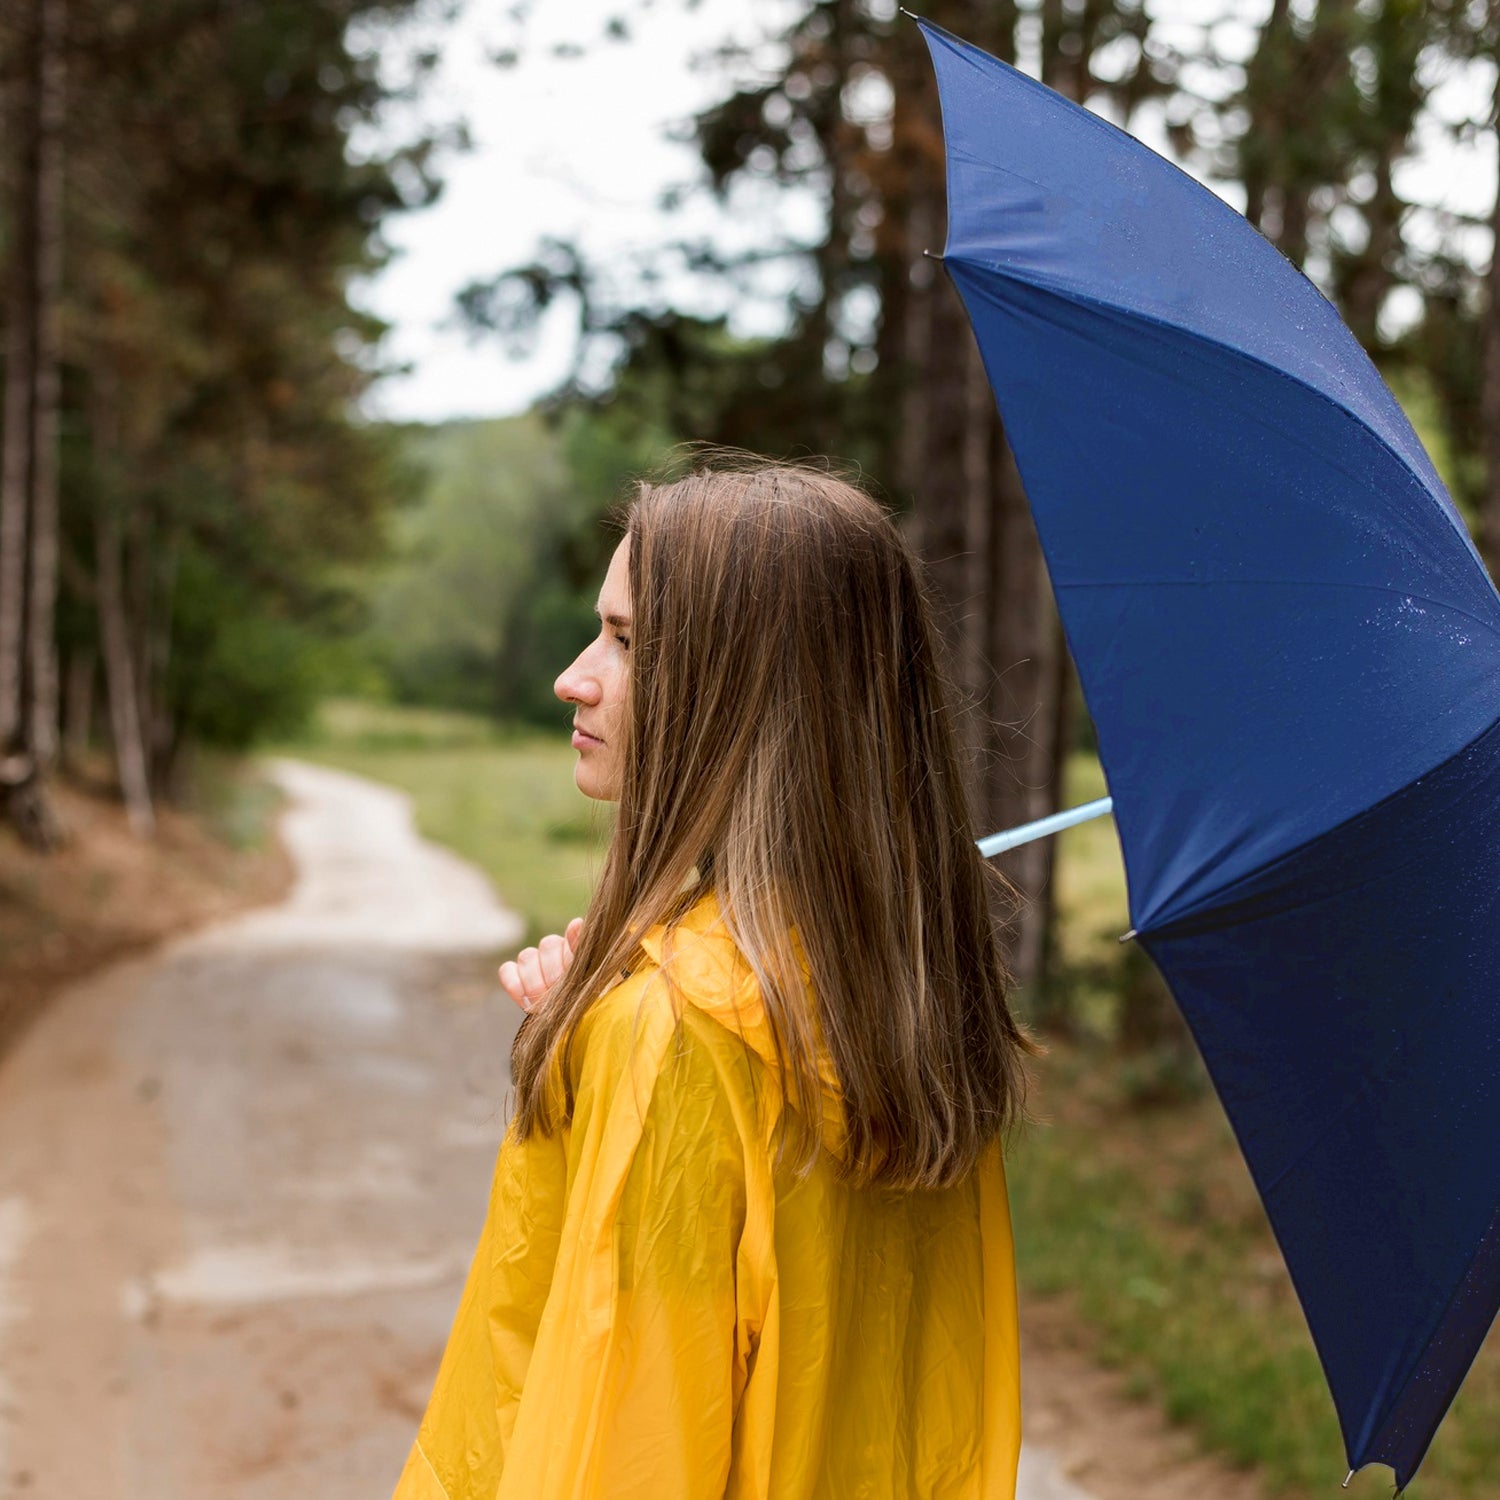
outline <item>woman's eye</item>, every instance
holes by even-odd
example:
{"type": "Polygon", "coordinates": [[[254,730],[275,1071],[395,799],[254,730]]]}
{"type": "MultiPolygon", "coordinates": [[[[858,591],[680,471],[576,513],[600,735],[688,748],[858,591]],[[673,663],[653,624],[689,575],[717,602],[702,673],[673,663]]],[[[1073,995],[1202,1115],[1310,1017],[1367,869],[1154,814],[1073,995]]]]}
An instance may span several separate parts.
{"type": "Polygon", "coordinates": [[[629,645],[629,638],[626,636],[617,634],[615,637],[622,647],[628,649],[629,645]]]}

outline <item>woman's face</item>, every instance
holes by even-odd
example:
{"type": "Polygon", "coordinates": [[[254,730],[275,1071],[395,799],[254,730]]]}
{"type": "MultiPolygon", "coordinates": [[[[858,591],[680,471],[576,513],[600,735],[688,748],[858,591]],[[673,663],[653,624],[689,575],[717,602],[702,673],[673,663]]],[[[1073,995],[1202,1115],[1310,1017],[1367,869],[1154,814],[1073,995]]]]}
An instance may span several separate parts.
{"type": "Polygon", "coordinates": [[[562,701],[574,704],[572,745],[580,754],[574,771],[575,783],[586,796],[611,802],[619,799],[625,722],[623,711],[627,680],[631,614],[627,538],[617,546],[598,597],[599,633],[557,679],[553,690],[562,701]]]}

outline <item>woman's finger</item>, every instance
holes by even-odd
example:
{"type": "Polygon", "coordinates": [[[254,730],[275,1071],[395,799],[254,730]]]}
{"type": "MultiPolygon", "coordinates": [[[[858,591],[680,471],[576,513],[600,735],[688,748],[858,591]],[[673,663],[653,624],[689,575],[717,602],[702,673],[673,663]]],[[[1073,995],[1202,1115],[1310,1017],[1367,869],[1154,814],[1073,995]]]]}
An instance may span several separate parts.
{"type": "Polygon", "coordinates": [[[542,938],[537,946],[522,950],[514,960],[503,963],[498,970],[501,985],[519,1006],[529,1012],[537,1006],[570,966],[584,921],[580,917],[570,920],[563,936],[552,934],[542,938]]]}
{"type": "Polygon", "coordinates": [[[518,956],[516,961],[527,1000],[534,1004],[543,997],[548,987],[542,973],[539,951],[535,946],[522,951],[518,956]]]}
{"type": "Polygon", "coordinates": [[[506,961],[499,966],[498,977],[502,986],[514,1001],[524,1009],[529,1009],[517,965],[514,961],[506,961]]]}
{"type": "Polygon", "coordinates": [[[535,1007],[535,1000],[526,990],[526,982],[520,973],[520,966],[512,960],[499,966],[499,982],[507,994],[524,1011],[529,1014],[535,1007]]]}
{"type": "Polygon", "coordinates": [[[538,960],[543,982],[549,990],[560,978],[568,965],[564,953],[564,939],[556,934],[550,934],[540,940],[538,947],[538,960]]]}

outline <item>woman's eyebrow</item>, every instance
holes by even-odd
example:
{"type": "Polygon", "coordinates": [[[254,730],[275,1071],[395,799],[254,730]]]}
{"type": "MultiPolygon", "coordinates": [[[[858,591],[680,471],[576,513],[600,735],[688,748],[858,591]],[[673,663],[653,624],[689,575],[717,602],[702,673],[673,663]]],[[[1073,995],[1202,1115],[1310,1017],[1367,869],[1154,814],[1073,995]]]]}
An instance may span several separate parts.
{"type": "Polygon", "coordinates": [[[628,627],[631,623],[628,617],[615,614],[602,615],[596,603],[593,612],[611,626],[622,627],[628,627]]]}

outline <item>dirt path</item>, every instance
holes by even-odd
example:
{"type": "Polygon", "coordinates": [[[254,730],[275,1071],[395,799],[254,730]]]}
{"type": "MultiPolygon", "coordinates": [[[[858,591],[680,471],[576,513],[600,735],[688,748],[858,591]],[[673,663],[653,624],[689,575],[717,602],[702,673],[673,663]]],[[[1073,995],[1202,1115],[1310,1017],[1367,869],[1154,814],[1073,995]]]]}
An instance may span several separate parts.
{"type": "MultiPolygon", "coordinates": [[[[423,1409],[479,1227],[502,1124],[503,1067],[517,1015],[494,987],[492,954],[515,940],[519,926],[472,868],[416,838],[403,797],[341,773],[282,761],[276,772],[295,801],[282,826],[300,872],[291,899],[97,976],[54,1003],[0,1069],[0,1492],[8,1500],[286,1500],[382,1500],[390,1491],[423,1409]]],[[[1028,1330],[1028,1431],[1047,1442],[1025,1453],[1023,1500],[1252,1500],[1212,1475],[1164,1488],[1184,1457],[1154,1417],[1122,1400],[1075,1350],[1028,1330]]]]}
{"type": "Polygon", "coordinates": [[[478,1228],[502,1126],[501,1095],[514,1011],[492,995],[490,952],[513,941],[519,926],[469,866],[415,839],[403,798],[368,783],[312,767],[284,765],[279,774],[296,803],[282,825],[300,874],[290,900],[95,977],[48,1009],[0,1071],[0,1495],[99,1500],[280,1500],[297,1493],[337,1500],[388,1495],[421,1412],[478,1228]]]}

